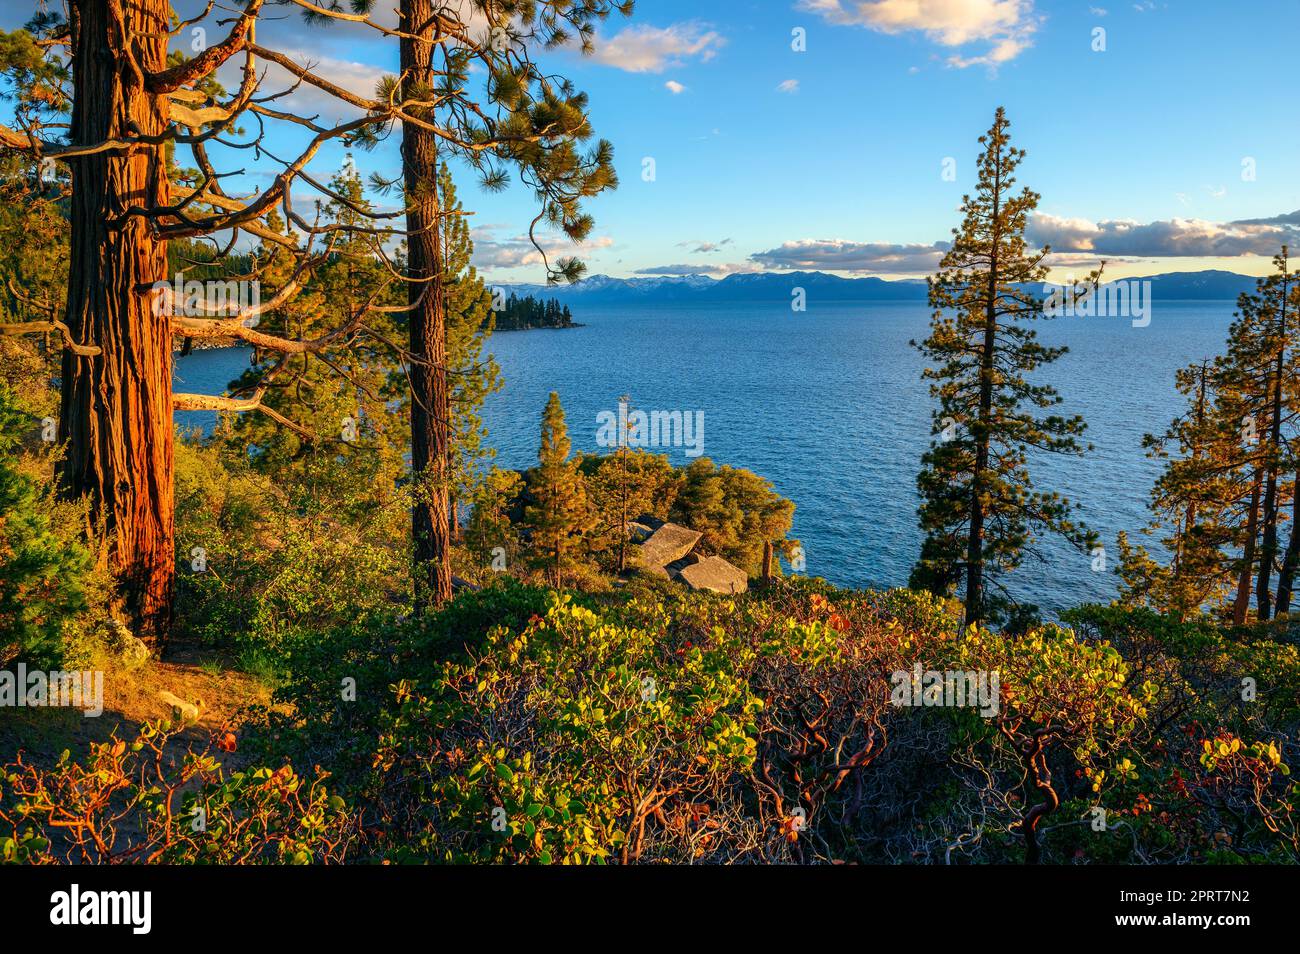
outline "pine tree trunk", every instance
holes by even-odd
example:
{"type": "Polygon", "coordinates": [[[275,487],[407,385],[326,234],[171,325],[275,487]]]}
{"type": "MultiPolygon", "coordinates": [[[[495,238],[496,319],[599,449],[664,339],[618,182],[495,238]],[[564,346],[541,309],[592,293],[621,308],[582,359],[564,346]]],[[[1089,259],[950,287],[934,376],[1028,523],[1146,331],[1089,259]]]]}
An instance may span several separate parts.
{"type": "MultiPolygon", "coordinates": [[[[420,302],[409,313],[409,349],[415,357],[410,371],[412,468],[417,495],[412,511],[414,605],[417,613],[447,601],[451,595],[449,475],[450,409],[446,370],[445,297],[437,188],[437,146],[435,134],[410,122],[403,126],[402,151],[407,204],[408,264],[413,278],[433,280],[408,283],[410,302],[420,302]]],[[[435,47],[431,0],[402,0],[401,15],[404,31],[420,31],[420,41],[404,35],[400,42],[400,62],[408,87],[418,84],[432,89],[435,47]]]]}
{"type": "Polygon", "coordinates": [[[985,305],[985,323],[981,362],[978,429],[975,434],[976,460],[972,476],[969,533],[967,551],[967,577],[965,611],[965,627],[975,625],[983,620],[983,555],[982,551],[984,519],[983,490],[984,474],[988,467],[989,443],[989,425],[991,414],[997,322],[998,252],[999,237],[996,227],[999,213],[1000,178],[995,178],[994,191],[993,220],[995,224],[985,305]]]}
{"type": "Polygon", "coordinates": [[[1282,387],[1284,372],[1285,348],[1279,352],[1273,377],[1273,393],[1271,399],[1271,414],[1269,458],[1266,463],[1266,477],[1263,510],[1263,534],[1256,587],[1257,615],[1259,620],[1268,620],[1272,614],[1270,589],[1271,575],[1277,552],[1277,525],[1279,513],[1278,498],[1278,472],[1280,463],[1282,404],[1282,387]]]}
{"type": "Polygon", "coordinates": [[[1243,625],[1246,621],[1249,606],[1250,588],[1258,529],[1259,503],[1262,479],[1262,473],[1257,470],[1255,475],[1247,521],[1246,536],[1243,546],[1242,567],[1239,574],[1238,585],[1233,611],[1233,621],[1235,625],[1243,625]]]}
{"type": "Polygon", "coordinates": [[[1289,614],[1289,611],[1297,569],[1300,564],[1300,471],[1293,485],[1292,496],[1293,513],[1290,536],[1279,574],[1275,611],[1275,615],[1289,614]]]}
{"type": "MultiPolygon", "coordinates": [[[[175,571],[173,472],[172,351],[169,316],[155,312],[150,286],[166,280],[166,242],[154,239],[143,216],[122,217],[127,210],[168,205],[170,194],[162,146],[142,145],[126,151],[102,151],[75,159],[71,165],[70,240],[66,321],[75,340],[102,348],[94,358],[63,352],[59,438],[68,448],[60,469],[61,490],[69,497],[87,499],[92,526],[106,538],[101,557],[120,584],[117,607],[136,635],[160,650],[170,630],[175,571]]],[[[170,6],[166,0],[135,0],[117,7],[123,20],[117,23],[106,2],[83,2],[72,7],[74,95],[70,132],[72,144],[89,145],[111,139],[163,134],[169,122],[167,98],[147,92],[140,71],[164,70],[170,6]]]]}
{"type": "Polygon", "coordinates": [[[762,563],[761,578],[764,583],[770,583],[773,578],[774,544],[771,541],[764,541],[762,557],[762,563]]]}

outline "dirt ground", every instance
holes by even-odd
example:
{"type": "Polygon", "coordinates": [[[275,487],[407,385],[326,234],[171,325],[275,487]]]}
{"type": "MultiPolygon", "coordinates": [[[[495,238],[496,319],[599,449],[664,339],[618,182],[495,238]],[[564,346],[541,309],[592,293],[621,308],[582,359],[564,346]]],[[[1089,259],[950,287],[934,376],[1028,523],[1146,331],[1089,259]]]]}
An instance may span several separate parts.
{"type": "MultiPolygon", "coordinates": [[[[250,707],[270,705],[271,687],[251,676],[232,668],[227,662],[180,647],[169,654],[167,661],[152,661],[141,669],[129,670],[104,663],[104,712],[96,717],[86,717],[80,711],[60,708],[0,708],[0,764],[12,761],[21,749],[27,760],[38,763],[54,762],[65,749],[78,759],[87,754],[89,742],[105,742],[113,737],[130,740],[144,721],[171,718],[174,709],[158,697],[163,690],[199,706],[200,718],[177,738],[179,745],[203,747],[217,730],[235,732],[237,739],[250,707]]],[[[240,760],[229,755],[221,760],[232,768],[240,760]]]]}

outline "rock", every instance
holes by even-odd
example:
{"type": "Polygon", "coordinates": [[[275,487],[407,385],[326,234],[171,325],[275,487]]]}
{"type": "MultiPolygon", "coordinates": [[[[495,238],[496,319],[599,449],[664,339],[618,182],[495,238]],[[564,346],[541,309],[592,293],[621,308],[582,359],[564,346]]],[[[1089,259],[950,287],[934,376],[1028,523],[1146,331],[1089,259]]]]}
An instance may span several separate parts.
{"type": "Polygon", "coordinates": [[[150,658],[149,648],[144,642],[133,635],[122,621],[117,619],[110,619],[103,626],[104,643],[119,662],[129,669],[135,669],[147,664],[150,658]]]}
{"type": "Polygon", "coordinates": [[[177,721],[183,724],[187,722],[198,722],[201,704],[191,703],[186,701],[165,690],[159,692],[159,699],[166,704],[172,706],[173,714],[177,721]]]}
{"type": "Polygon", "coordinates": [[[671,563],[664,567],[669,577],[673,579],[678,579],[681,571],[686,567],[699,562],[703,557],[694,553],[690,553],[682,558],[671,563]]]}
{"type": "Polygon", "coordinates": [[[643,568],[663,567],[686,556],[701,538],[702,533],[671,523],[666,523],[657,529],[639,546],[635,559],[643,568]]]}
{"type": "Polygon", "coordinates": [[[652,535],[656,529],[644,523],[638,521],[628,523],[627,528],[628,538],[635,543],[642,543],[652,535]]]}
{"type": "Polygon", "coordinates": [[[730,594],[745,593],[748,587],[748,578],[745,572],[720,557],[710,556],[685,566],[678,571],[677,577],[692,590],[705,590],[717,593],[730,594]]]}

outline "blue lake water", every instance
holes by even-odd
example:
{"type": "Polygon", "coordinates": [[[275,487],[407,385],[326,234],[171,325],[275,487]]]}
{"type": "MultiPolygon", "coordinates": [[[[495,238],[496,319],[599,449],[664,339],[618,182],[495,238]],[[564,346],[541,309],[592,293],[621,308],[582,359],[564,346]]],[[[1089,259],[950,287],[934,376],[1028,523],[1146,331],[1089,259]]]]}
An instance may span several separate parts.
{"type": "MultiPolygon", "coordinates": [[[[626,393],[641,410],[703,411],[703,455],[762,474],[796,504],[794,534],[804,545],[808,572],[844,586],[888,587],[905,584],[921,540],[916,523],[915,475],[929,438],[931,398],[920,376],[922,357],[908,342],[927,334],[929,311],[922,303],[810,303],[807,312],[752,304],[575,310],[581,329],[500,333],[489,344],[503,371],[504,389],[487,400],[484,415],[500,466],[522,468],[536,462],[540,414],[551,389],[561,396],[575,449],[597,451],[597,417],[626,393]]],[[[1037,322],[1043,343],[1068,345],[1071,351],[1047,371],[1064,397],[1061,413],[1084,415],[1094,450],[1083,458],[1051,457],[1031,464],[1038,488],[1056,490],[1083,504],[1082,519],[1099,531],[1107,550],[1107,573],[1093,572],[1093,558],[1050,540],[1013,576],[1009,590],[1051,612],[1088,600],[1109,600],[1114,594],[1114,539],[1120,529],[1135,534],[1147,523],[1146,497],[1158,469],[1141,451],[1142,434],[1162,431],[1181,406],[1173,382],[1174,369],[1220,352],[1232,317],[1232,302],[1155,302],[1149,326],[1135,329],[1128,318],[1062,318],[1037,322]]],[[[246,350],[200,351],[177,362],[177,389],[218,394],[248,363],[246,350]]],[[[183,425],[210,427],[213,414],[178,414],[183,425]]],[[[664,448],[678,465],[690,462],[682,448],[664,448]]]]}

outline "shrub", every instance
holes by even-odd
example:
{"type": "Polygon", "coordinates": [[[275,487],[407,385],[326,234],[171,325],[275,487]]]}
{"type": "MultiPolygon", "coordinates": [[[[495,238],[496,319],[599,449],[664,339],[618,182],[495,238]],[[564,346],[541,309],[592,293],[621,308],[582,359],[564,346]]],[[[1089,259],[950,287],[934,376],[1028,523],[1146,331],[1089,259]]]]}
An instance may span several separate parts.
{"type": "Polygon", "coordinates": [[[9,386],[0,383],[0,635],[0,664],[16,656],[41,665],[56,666],[65,656],[65,634],[73,619],[88,607],[86,581],[93,571],[89,552],[75,539],[75,529],[58,525],[58,517],[66,517],[70,508],[53,501],[48,492],[20,468],[21,433],[36,433],[39,425],[20,410],[9,386]]]}

